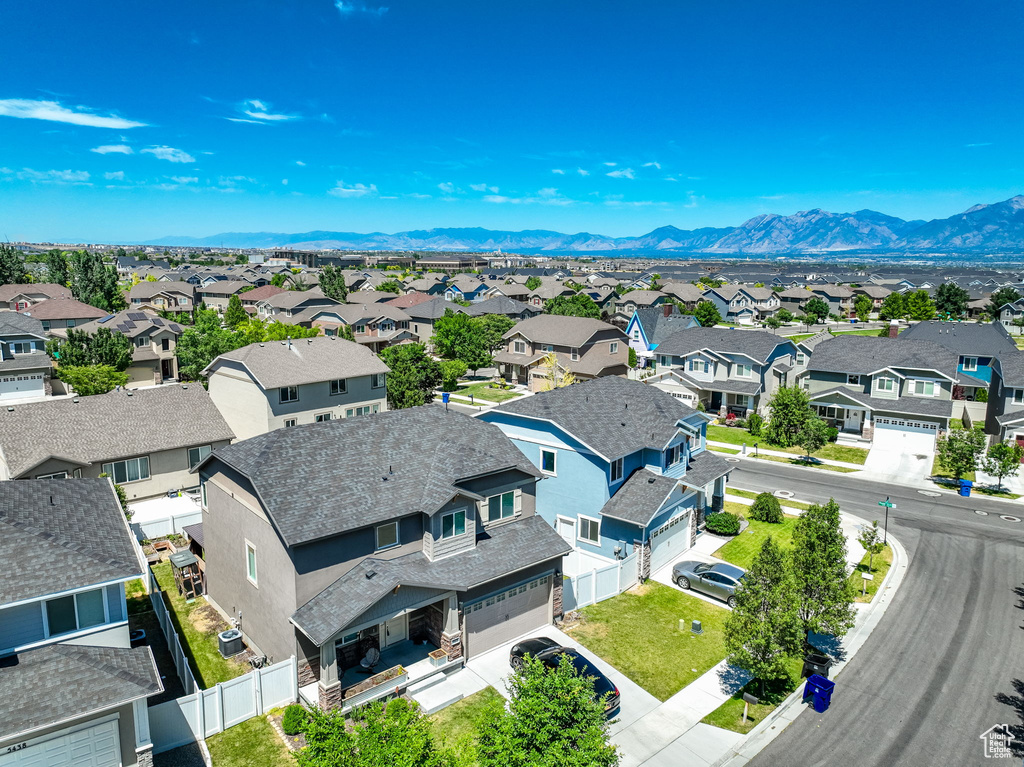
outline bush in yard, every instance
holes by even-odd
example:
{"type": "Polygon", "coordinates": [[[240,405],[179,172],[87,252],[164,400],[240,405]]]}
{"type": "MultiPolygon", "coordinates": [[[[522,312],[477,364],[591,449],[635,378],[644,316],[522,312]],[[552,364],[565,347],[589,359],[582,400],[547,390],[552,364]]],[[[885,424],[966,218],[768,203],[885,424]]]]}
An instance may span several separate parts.
{"type": "Polygon", "coordinates": [[[739,534],[740,525],[740,521],[738,516],[729,512],[722,511],[708,515],[705,519],[705,526],[708,531],[720,535],[730,536],[739,534]]]}
{"type": "Polygon", "coordinates": [[[839,433],[839,429],[835,427],[827,427],[826,433],[828,442],[833,443],[837,442],[839,433]]]}
{"type": "Polygon", "coordinates": [[[756,498],[750,510],[749,515],[751,519],[776,524],[783,522],[783,514],[779,500],[771,492],[762,492],[756,498]]]}
{"type": "Polygon", "coordinates": [[[980,388],[976,390],[975,401],[981,403],[987,403],[989,398],[987,389],[980,388]]]}
{"type": "Polygon", "coordinates": [[[752,437],[760,437],[764,423],[763,417],[756,413],[754,413],[747,418],[747,428],[752,437]]]}
{"type": "Polygon", "coordinates": [[[307,718],[307,710],[301,705],[297,704],[293,704],[286,707],[282,719],[281,726],[286,735],[296,735],[302,732],[305,726],[307,718]]]}
{"type": "Polygon", "coordinates": [[[730,425],[737,428],[746,428],[747,424],[746,418],[738,417],[729,423],[730,425]]]}
{"type": "Polygon", "coordinates": [[[458,386],[458,379],[466,374],[467,370],[466,363],[457,359],[452,360],[442,360],[440,364],[442,379],[442,391],[449,392],[457,391],[458,386]]]}

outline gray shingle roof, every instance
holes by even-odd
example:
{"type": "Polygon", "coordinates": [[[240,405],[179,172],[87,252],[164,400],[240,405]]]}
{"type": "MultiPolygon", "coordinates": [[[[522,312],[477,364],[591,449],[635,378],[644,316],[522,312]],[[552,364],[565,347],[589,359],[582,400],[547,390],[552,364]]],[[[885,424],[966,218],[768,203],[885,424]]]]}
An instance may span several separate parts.
{"type": "Polygon", "coordinates": [[[477,316],[489,314],[518,315],[525,311],[536,313],[542,311],[537,307],[504,296],[495,296],[463,308],[471,316],[477,316]]]}
{"type": "Polygon", "coordinates": [[[1000,373],[1004,385],[1008,387],[1019,388],[1024,388],[1024,351],[1020,351],[1016,354],[1006,354],[1001,356],[995,364],[1000,373]]]}
{"type": "Polygon", "coordinates": [[[106,394],[17,405],[0,410],[0,450],[13,478],[17,477],[53,455],[86,465],[116,459],[150,454],[154,452],[233,439],[234,435],[202,386],[194,384],[186,386],[165,386],[129,391],[113,391],[106,394]]]}
{"type": "Polygon", "coordinates": [[[436,405],[426,406],[282,429],[239,442],[216,451],[212,460],[221,460],[247,476],[288,545],[297,545],[412,513],[432,514],[460,491],[456,483],[471,477],[514,468],[530,476],[540,476],[538,470],[495,426],[436,405]]]}
{"type": "Polygon", "coordinates": [[[641,526],[646,526],[676,486],[680,483],[679,479],[657,474],[642,467],[633,473],[601,509],[601,515],[632,523],[641,526]]]}
{"type": "Polygon", "coordinates": [[[0,372],[6,373],[24,370],[50,370],[52,367],[52,363],[48,355],[45,352],[38,351],[25,354],[19,354],[10,359],[0,360],[0,372]]]}
{"type": "Polygon", "coordinates": [[[762,387],[760,380],[741,381],[734,379],[712,380],[707,381],[695,379],[680,369],[672,369],[669,373],[687,385],[700,390],[749,395],[755,395],[761,393],[762,387]]]}
{"type": "Polygon", "coordinates": [[[0,698],[0,738],[4,738],[114,707],[162,692],[163,686],[149,647],[117,648],[59,644],[54,644],[0,659],[0,676],[4,681],[4,693],[0,698]]]}
{"type": "Polygon", "coordinates": [[[184,533],[192,540],[196,542],[201,548],[204,547],[203,524],[198,522],[197,524],[185,526],[182,528],[184,533]]]}
{"type": "Polygon", "coordinates": [[[49,298],[72,298],[71,290],[63,286],[51,283],[32,283],[30,284],[8,284],[0,285],[0,302],[7,303],[17,296],[21,295],[32,296],[45,296],[49,298]]]}
{"type": "Polygon", "coordinates": [[[412,319],[423,320],[433,320],[445,316],[445,312],[449,309],[455,312],[466,313],[466,308],[447,300],[443,296],[439,296],[404,309],[405,311],[412,319]]]}
{"type": "Polygon", "coordinates": [[[510,401],[495,408],[494,412],[505,412],[553,422],[569,432],[608,459],[613,459],[646,447],[661,450],[677,432],[677,421],[695,414],[694,410],[669,394],[641,382],[610,376],[510,401]]]}
{"type": "Polygon", "coordinates": [[[0,311],[0,337],[12,335],[34,335],[40,338],[46,337],[39,319],[20,313],[8,311],[0,311]]]}
{"type": "Polygon", "coordinates": [[[684,315],[676,313],[666,317],[662,307],[647,307],[637,309],[634,315],[641,326],[649,343],[658,345],[675,333],[700,324],[691,315],[684,315]]]}
{"type": "Polygon", "coordinates": [[[625,334],[613,325],[595,319],[543,314],[520,321],[504,335],[505,340],[519,334],[533,342],[574,347],[582,347],[599,332],[613,330],[625,341],[625,334]]]}
{"type": "Polygon", "coordinates": [[[948,400],[942,400],[934,398],[906,396],[896,399],[891,399],[874,397],[843,387],[836,387],[831,389],[811,394],[811,401],[815,402],[841,394],[846,396],[870,409],[874,412],[888,412],[909,415],[916,415],[940,418],[949,418],[952,412],[952,402],[948,400]]]}
{"type": "Polygon", "coordinates": [[[807,367],[807,371],[840,372],[855,374],[869,374],[884,368],[903,368],[935,370],[952,377],[956,376],[958,355],[942,345],[929,341],[892,339],[864,336],[840,336],[818,346],[814,350],[807,367]]]}
{"type": "Polygon", "coordinates": [[[680,331],[668,337],[658,348],[658,353],[682,356],[701,349],[708,349],[715,352],[744,354],[763,364],[779,345],[792,343],[787,339],[767,332],[755,330],[735,330],[711,327],[713,328],[693,328],[680,331]]]}
{"type": "Polygon", "coordinates": [[[34,318],[40,320],[85,319],[96,319],[106,316],[107,312],[71,298],[45,299],[24,312],[34,318]]]}
{"type": "Polygon", "coordinates": [[[271,342],[251,344],[221,355],[212,361],[202,374],[209,376],[219,368],[221,360],[241,363],[264,389],[271,389],[390,372],[385,363],[368,349],[352,342],[333,336],[319,336],[314,338],[298,339],[291,342],[271,342]]]}
{"type": "Polygon", "coordinates": [[[708,450],[705,450],[691,457],[686,473],[682,480],[685,484],[695,487],[703,487],[718,478],[727,474],[731,469],[730,465],[720,456],[708,450]]]}
{"type": "Polygon", "coordinates": [[[299,608],[291,620],[318,645],[349,624],[376,602],[399,586],[435,589],[438,593],[451,590],[463,592],[495,579],[562,556],[572,549],[541,517],[533,516],[523,520],[493,528],[479,535],[474,549],[431,562],[421,551],[391,560],[366,559],[299,608]]]}
{"type": "Polygon", "coordinates": [[[899,334],[898,341],[919,340],[935,342],[962,355],[972,355],[988,357],[996,357],[1006,354],[1015,354],[1019,353],[1015,343],[1003,325],[997,321],[988,324],[932,321],[915,323],[899,334]]]}
{"type": "Polygon", "coordinates": [[[83,478],[12,481],[0,483],[0,558],[9,572],[17,572],[17,577],[0,577],[0,605],[117,579],[141,576],[142,570],[125,519],[108,480],[83,478]]]}

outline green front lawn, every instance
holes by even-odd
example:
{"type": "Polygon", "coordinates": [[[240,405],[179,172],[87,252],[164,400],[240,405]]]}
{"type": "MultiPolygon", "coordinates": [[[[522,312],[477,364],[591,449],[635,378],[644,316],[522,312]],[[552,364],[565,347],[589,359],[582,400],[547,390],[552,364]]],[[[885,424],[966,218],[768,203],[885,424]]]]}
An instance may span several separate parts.
{"type": "MultiPolygon", "coordinates": [[[[707,440],[739,445],[746,443],[750,449],[756,441],[761,448],[800,455],[804,454],[803,449],[797,446],[789,447],[781,447],[772,445],[763,437],[753,437],[747,429],[717,425],[708,425],[707,430],[707,440]]],[[[866,460],[868,453],[866,449],[832,443],[828,443],[813,456],[822,459],[839,461],[863,465],[866,460]]]]}
{"type": "Polygon", "coordinates": [[[750,568],[764,541],[770,536],[786,551],[791,547],[793,532],[798,516],[785,515],[782,523],[774,524],[750,519],[746,513],[749,523],[748,528],[714,552],[714,556],[746,569],[750,568]]]}
{"type": "Polygon", "coordinates": [[[802,334],[799,334],[784,336],[783,337],[794,342],[794,343],[798,343],[809,338],[813,337],[816,333],[806,333],[802,334]]]}
{"type": "Polygon", "coordinates": [[[265,717],[257,716],[206,739],[213,767],[295,767],[296,762],[288,750],[265,717]]]}
{"type": "Polygon", "coordinates": [[[127,607],[128,615],[135,615],[152,610],[152,605],[147,594],[146,594],[144,585],[141,579],[136,579],[125,584],[127,607]]]}
{"type": "Polygon", "coordinates": [[[521,396],[521,393],[512,391],[489,387],[490,382],[485,381],[469,384],[460,384],[457,391],[452,394],[467,397],[473,395],[474,399],[483,400],[500,403],[521,396]]]}
{"type": "Polygon", "coordinates": [[[727,454],[735,455],[740,453],[742,451],[739,449],[732,448],[713,446],[715,445],[708,445],[708,449],[713,452],[727,454]]]}
{"type": "Polygon", "coordinates": [[[760,682],[756,678],[739,690],[718,708],[701,721],[705,723],[745,735],[765,718],[799,686],[804,683],[800,676],[803,665],[803,658],[796,657],[789,660],[788,668],[790,679],[776,681],[773,685],[766,685],[763,690],[760,682]],[[744,706],[743,695],[746,691],[759,698],[759,703],[749,707],[747,721],[743,721],[744,706]]]}
{"type": "Polygon", "coordinates": [[[866,553],[851,575],[849,579],[852,587],[856,594],[856,602],[870,602],[885,578],[891,566],[893,555],[891,547],[886,546],[880,554],[874,554],[871,571],[874,580],[867,582],[863,581],[862,574],[868,572],[869,557],[866,553]],[[861,596],[865,589],[866,582],[866,596],[861,596]]]}
{"type": "Polygon", "coordinates": [[[880,331],[877,327],[876,329],[871,329],[851,331],[831,331],[833,336],[873,336],[877,337],[880,331]]]}
{"type": "MultiPolygon", "coordinates": [[[[938,480],[942,480],[956,484],[956,479],[951,471],[947,470],[940,459],[937,453],[933,460],[932,473],[932,477],[938,480]]],[[[967,472],[962,478],[973,482],[975,479],[975,472],[967,472]]]]}
{"type": "Polygon", "coordinates": [[[495,702],[504,704],[504,697],[492,687],[488,687],[454,704],[447,707],[428,717],[433,734],[438,745],[448,748],[459,748],[463,740],[468,737],[475,744],[483,713],[495,702]]]}
{"type": "Polygon", "coordinates": [[[218,683],[243,675],[250,670],[248,665],[234,660],[222,658],[219,652],[217,634],[228,627],[213,607],[202,597],[197,597],[190,605],[177,591],[170,563],[166,561],[153,566],[152,570],[165,596],[165,604],[168,604],[171,620],[182,641],[185,652],[190,655],[190,663],[196,681],[205,690],[218,683]]]}
{"type": "Polygon", "coordinates": [[[768,455],[762,453],[757,455],[748,454],[748,457],[764,460],[789,464],[842,473],[849,473],[859,471],[858,469],[827,464],[810,462],[799,458],[787,458],[782,456],[768,455]]]}
{"type": "MultiPolygon", "coordinates": [[[[806,511],[812,505],[807,503],[781,498],[779,498],[780,504],[784,507],[788,507],[806,511]]],[[[752,491],[743,490],[734,488],[727,488],[726,493],[750,499],[756,499],[759,493],[752,491]]]]}
{"type": "Polygon", "coordinates": [[[615,597],[582,609],[584,621],[566,631],[578,642],[605,660],[663,702],[725,658],[724,625],[729,614],[728,610],[654,581],[650,581],[615,597]],[[704,634],[694,636],[689,629],[692,620],[701,620],[704,634]],[[679,630],[679,621],[684,620],[684,631],[679,630]]]}

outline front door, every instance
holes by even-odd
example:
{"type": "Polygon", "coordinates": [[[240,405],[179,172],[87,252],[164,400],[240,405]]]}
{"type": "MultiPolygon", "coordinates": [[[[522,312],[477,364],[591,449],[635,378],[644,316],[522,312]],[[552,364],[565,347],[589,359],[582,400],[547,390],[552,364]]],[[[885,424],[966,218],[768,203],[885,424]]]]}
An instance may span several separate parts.
{"type": "Polygon", "coordinates": [[[844,429],[848,431],[860,431],[860,415],[862,411],[850,409],[846,409],[846,414],[844,429]]]}
{"type": "Polygon", "coordinates": [[[163,359],[161,362],[161,378],[165,380],[174,378],[174,361],[171,359],[163,359]]]}
{"type": "Polygon", "coordinates": [[[575,548],[575,524],[574,520],[563,517],[558,517],[557,522],[559,535],[571,546],[575,548]]]}
{"type": "Polygon", "coordinates": [[[404,614],[385,622],[384,627],[382,648],[391,646],[399,642],[404,641],[407,637],[407,615],[404,614]]]}

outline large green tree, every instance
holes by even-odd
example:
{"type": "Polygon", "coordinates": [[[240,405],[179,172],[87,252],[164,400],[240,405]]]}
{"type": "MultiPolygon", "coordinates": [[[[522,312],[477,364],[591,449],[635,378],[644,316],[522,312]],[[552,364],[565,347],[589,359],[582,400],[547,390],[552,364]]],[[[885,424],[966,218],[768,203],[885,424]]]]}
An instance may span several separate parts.
{"type": "Polygon", "coordinates": [[[82,251],[76,251],[70,258],[70,278],[72,294],[78,300],[109,312],[117,312],[126,307],[125,297],[119,287],[116,268],[104,264],[99,254],[82,251]]]}
{"type": "Polygon", "coordinates": [[[725,640],[729,663],[748,672],[760,681],[763,696],[765,683],[788,678],[788,660],[799,651],[801,644],[801,628],[795,583],[784,553],[770,535],[762,545],[735,596],[735,605],[725,624],[725,640]]]}
{"type": "Polygon", "coordinates": [[[911,320],[920,321],[925,321],[933,319],[936,313],[936,308],[931,298],[926,290],[921,289],[913,292],[906,298],[905,309],[907,318],[911,320]]]}
{"type": "Polygon", "coordinates": [[[380,282],[376,287],[376,291],[396,293],[400,295],[404,293],[404,285],[397,279],[391,279],[380,282]]]}
{"type": "Polygon", "coordinates": [[[855,615],[853,606],[854,594],[848,579],[846,540],[841,528],[839,505],[831,498],[827,504],[813,505],[798,518],[793,534],[792,566],[798,596],[799,616],[805,633],[809,636],[810,632],[841,637],[853,626],[855,615]]]}
{"type": "Polygon", "coordinates": [[[58,249],[54,249],[47,252],[46,256],[47,278],[50,283],[66,286],[70,279],[70,275],[67,258],[63,252],[58,249]]]}
{"type": "Polygon", "coordinates": [[[952,319],[963,317],[966,313],[970,296],[967,290],[952,282],[943,282],[936,291],[934,300],[935,308],[939,314],[952,319]]]}
{"type": "Polygon", "coordinates": [[[477,749],[479,767],[613,767],[620,761],[616,749],[609,741],[608,726],[602,702],[595,700],[593,684],[590,678],[579,674],[564,655],[557,668],[548,669],[538,660],[528,656],[523,666],[512,673],[506,683],[510,698],[507,707],[496,703],[482,717],[477,749]]]}
{"type": "Polygon", "coordinates": [[[993,319],[998,319],[1001,309],[1005,304],[1012,303],[1021,298],[1021,294],[1015,289],[1011,287],[1003,287],[996,290],[991,296],[986,311],[993,319]]]}
{"type": "Polygon", "coordinates": [[[319,279],[319,285],[322,292],[329,298],[340,303],[344,303],[348,295],[348,291],[343,270],[341,268],[331,265],[327,265],[322,267],[319,279]]]}
{"type": "Polygon", "coordinates": [[[240,323],[245,322],[249,317],[242,304],[239,295],[235,294],[230,297],[224,315],[224,321],[229,327],[233,328],[237,327],[240,323]]]}
{"type": "Polygon", "coordinates": [[[180,377],[184,380],[200,380],[202,371],[219,355],[228,352],[246,344],[241,334],[222,327],[220,319],[215,310],[197,309],[194,326],[185,330],[179,337],[176,344],[176,351],[180,377]]]}
{"type": "Polygon", "coordinates": [[[864,294],[859,294],[856,298],[854,304],[855,313],[858,319],[863,322],[868,320],[873,307],[873,300],[868,296],[864,294]]]}
{"type": "Polygon", "coordinates": [[[132,340],[124,334],[113,332],[110,328],[100,327],[93,334],[72,328],[67,330],[66,339],[50,339],[46,344],[46,350],[49,356],[61,366],[69,367],[98,365],[109,366],[119,372],[126,370],[131,364],[134,348],[132,340]]]}
{"type": "Polygon", "coordinates": [[[497,314],[487,314],[477,318],[484,331],[488,348],[492,353],[503,347],[505,343],[503,336],[516,324],[514,320],[505,315],[497,314]]]}
{"type": "Polygon", "coordinates": [[[980,425],[973,428],[967,429],[954,425],[950,429],[945,436],[938,440],[937,451],[941,465],[958,480],[977,470],[985,448],[986,437],[980,425]]]}
{"type": "Polygon", "coordinates": [[[389,408],[400,409],[422,405],[432,402],[434,398],[434,390],[441,384],[442,376],[440,364],[429,355],[422,344],[411,343],[387,347],[380,352],[380,356],[391,371],[386,378],[387,397],[389,408]]]}
{"type": "Polygon", "coordinates": [[[902,319],[906,313],[904,296],[896,292],[892,292],[884,298],[879,310],[879,319],[887,321],[894,319],[902,319]]]}
{"type": "Polygon", "coordinates": [[[715,304],[710,301],[702,300],[697,303],[693,313],[694,318],[700,323],[701,327],[713,327],[722,321],[721,315],[715,304]]]}
{"type": "Polygon", "coordinates": [[[525,286],[528,291],[534,291],[542,285],[542,281],[539,277],[535,276],[531,276],[526,279],[525,286]]]}
{"type": "Polygon", "coordinates": [[[89,396],[106,393],[117,387],[126,385],[128,380],[128,374],[107,365],[85,365],[81,366],[60,367],[56,372],[57,377],[71,387],[79,396],[89,396]]]}
{"type": "Polygon", "coordinates": [[[30,280],[22,254],[10,244],[0,243],[0,284],[27,284],[30,280]]]}
{"type": "Polygon", "coordinates": [[[572,296],[558,296],[550,299],[545,303],[544,313],[554,315],[581,317],[596,319],[600,319],[601,315],[600,309],[592,298],[584,294],[576,294],[572,296]]]}
{"type": "Polygon", "coordinates": [[[997,490],[1001,490],[1001,483],[1004,478],[1017,476],[1024,453],[1024,448],[1018,444],[1009,442],[997,442],[989,447],[985,456],[981,463],[984,472],[997,478],[997,490]]]}
{"type": "Polygon", "coordinates": [[[814,296],[806,302],[803,309],[805,317],[814,317],[816,322],[822,322],[828,317],[830,312],[829,305],[825,300],[818,296],[814,296]]]}
{"type": "Polygon", "coordinates": [[[809,393],[798,386],[778,388],[771,397],[768,403],[770,415],[765,434],[768,441],[773,444],[784,447],[789,447],[797,444],[797,437],[807,421],[813,414],[810,407],[809,393]]]}
{"type": "Polygon", "coordinates": [[[447,309],[444,316],[435,321],[431,344],[437,355],[450,360],[462,360],[471,371],[490,365],[493,360],[491,348],[491,338],[482,322],[463,313],[447,309]]]}

